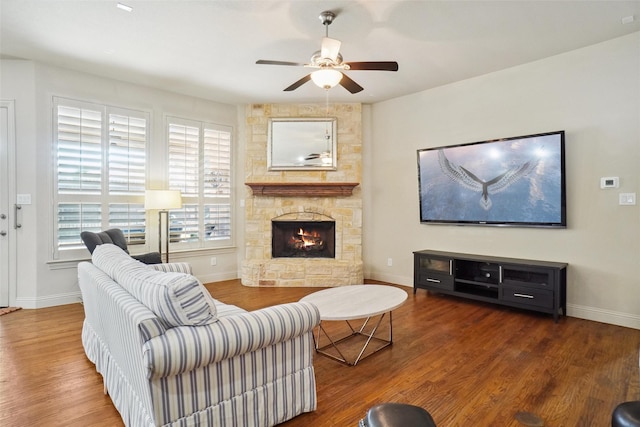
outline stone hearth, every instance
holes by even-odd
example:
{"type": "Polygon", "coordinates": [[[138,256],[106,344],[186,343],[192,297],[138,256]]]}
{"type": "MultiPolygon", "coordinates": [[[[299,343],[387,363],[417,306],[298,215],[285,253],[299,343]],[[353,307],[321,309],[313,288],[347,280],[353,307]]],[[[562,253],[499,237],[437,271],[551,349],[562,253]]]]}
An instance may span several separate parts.
{"type": "Polygon", "coordinates": [[[363,283],[362,244],[362,201],[360,189],[357,185],[361,180],[361,104],[331,104],[328,115],[324,104],[283,105],[262,104],[247,106],[247,144],[245,170],[247,183],[267,184],[256,191],[254,186],[246,187],[245,208],[245,228],[246,242],[245,259],[242,266],[242,284],[249,286],[339,286],[363,283]],[[266,161],[268,121],[269,117],[338,117],[338,163],[336,171],[268,171],[266,161]],[[335,258],[273,258],[271,251],[271,221],[275,218],[284,221],[335,221],[335,258]],[[280,195],[270,192],[270,187],[285,184],[284,188],[316,188],[326,183],[331,190],[348,184],[348,190],[338,192],[322,193],[311,191],[280,195]]]}

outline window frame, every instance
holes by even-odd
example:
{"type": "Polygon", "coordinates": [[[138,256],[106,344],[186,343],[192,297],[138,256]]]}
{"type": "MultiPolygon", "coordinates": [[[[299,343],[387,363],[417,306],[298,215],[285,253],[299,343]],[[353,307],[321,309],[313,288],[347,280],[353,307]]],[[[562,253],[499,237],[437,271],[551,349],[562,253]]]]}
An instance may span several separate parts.
{"type": "MultiPolygon", "coordinates": [[[[59,220],[59,207],[60,203],[77,204],[99,204],[101,215],[100,221],[102,230],[112,227],[111,222],[117,217],[110,217],[110,207],[115,205],[128,204],[140,205],[144,211],[144,189],[148,187],[150,164],[152,117],[150,111],[108,105],[104,103],[79,100],[61,96],[53,96],[52,105],[52,150],[51,154],[52,166],[52,233],[52,259],[58,261],[64,261],[88,258],[88,252],[82,242],[75,246],[67,248],[60,247],[59,220]],[[99,194],[76,194],[60,192],[58,188],[59,178],[58,172],[59,136],[59,109],[61,107],[88,109],[101,113],[100,142],[100,168],[101,178],[99,194]],[[110,127],[110,117],[113,115],[132,117],[145,120],[144,161],[144,187],[140,194],[110,194],[109,165],[110,127]]],[[[150,224],[148,214],[146,210],[143,214],[144,222],[144,237],[142,242],[128,241],[130,253],[141,253],[149,251],[150,224]]]]}
{"type": "Polygon", "coordinates": [[[233,190],[234,180],[234,130],[233,126],[215,123],[211,121],[193,119],[170,114],[165,114],[164,119],[165,145],[166,157],[165,181],[168,189],[174,190],[178,189],[171,182],[171,168],[170,163],[171,159],[170,148],[171,141],[170,134],[172,125],[198,128],[198,196],[182,195],[183,207],[198,205],[198,239],[193,241],[175,242],[170,242],[170,251],[177,251],[219,249],[233,247],[235,238],[234,203],[235,195],[233,190]],[[204,163],[205,159],[204,150],[204,142],[205,128],[229,134],[229,157],[228,196],[205,196],[204,191],[204,163]],[[207,206],[213,204],[228,204],[229,215],[228,222],[229,231],[228,236],[218,239],[205,239],[204,235],[207,231],[204,217],[207,206]]]}

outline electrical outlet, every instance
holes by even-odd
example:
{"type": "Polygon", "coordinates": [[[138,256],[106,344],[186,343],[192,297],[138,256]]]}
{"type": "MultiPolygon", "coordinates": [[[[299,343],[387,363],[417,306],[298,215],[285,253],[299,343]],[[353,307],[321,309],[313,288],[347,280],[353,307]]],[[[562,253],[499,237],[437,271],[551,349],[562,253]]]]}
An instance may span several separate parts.
{"type": "Polygon", "coordinates": [[[217,264],[217,258],[215,257],[211,257],[210,260],[210,265],[212,266],[216,266],[217,264]]]}
{"type": "Polygon", "coordinates": [[[636,205],[636,193],[620,193],[619,196],[619,205],[636,205]]]}
{"type": "Polygon", "coordinates": [[[388,266],[392,266],[393,265],[393,261],[392,258],[388,258],[387,260],[387,264],[388,266]]]}

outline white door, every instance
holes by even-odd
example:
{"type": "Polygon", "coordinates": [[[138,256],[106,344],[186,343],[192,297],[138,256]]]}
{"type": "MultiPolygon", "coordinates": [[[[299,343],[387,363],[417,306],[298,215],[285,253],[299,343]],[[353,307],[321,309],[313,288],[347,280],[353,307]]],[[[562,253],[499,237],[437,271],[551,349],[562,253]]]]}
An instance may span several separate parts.
{"type": "Polygon", "coordinates": [[[16,234],[12,224],[16,221],[14,217],[14,205],[10,202],[15,199],[15,128],[14,101],[8,101],[0,100],[0,307],[8,306],[15,301],[16,296],[15,273],[15,259],[16,249],[15,242],[16,234]]]}

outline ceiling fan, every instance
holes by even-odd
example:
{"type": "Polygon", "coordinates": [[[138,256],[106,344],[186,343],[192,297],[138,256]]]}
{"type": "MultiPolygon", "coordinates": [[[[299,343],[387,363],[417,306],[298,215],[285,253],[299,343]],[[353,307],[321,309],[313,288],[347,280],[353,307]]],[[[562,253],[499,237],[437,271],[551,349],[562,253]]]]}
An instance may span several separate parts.
{"type": "Polygon", "coordinates": [[[322,40],[321,49],[312,55],[308,64],[294,62],[267,60],[258,60],[255,64],[295,66],[302,66],[317,69],[284,89],[284,91],[293,91],[310,80],[320,87],[327,90],[339,84],[353,94],[363,91],[363,87],[347,76],[343,71],[354,70],[398,71],[398,63],[394,61],[345,62],[339,51],[341,45],[340,41],[328,37],[328,28],[337,15],[331,11],[325,11],[320,14],[319,18],[325,27],[325,36],[322,40]]]}

